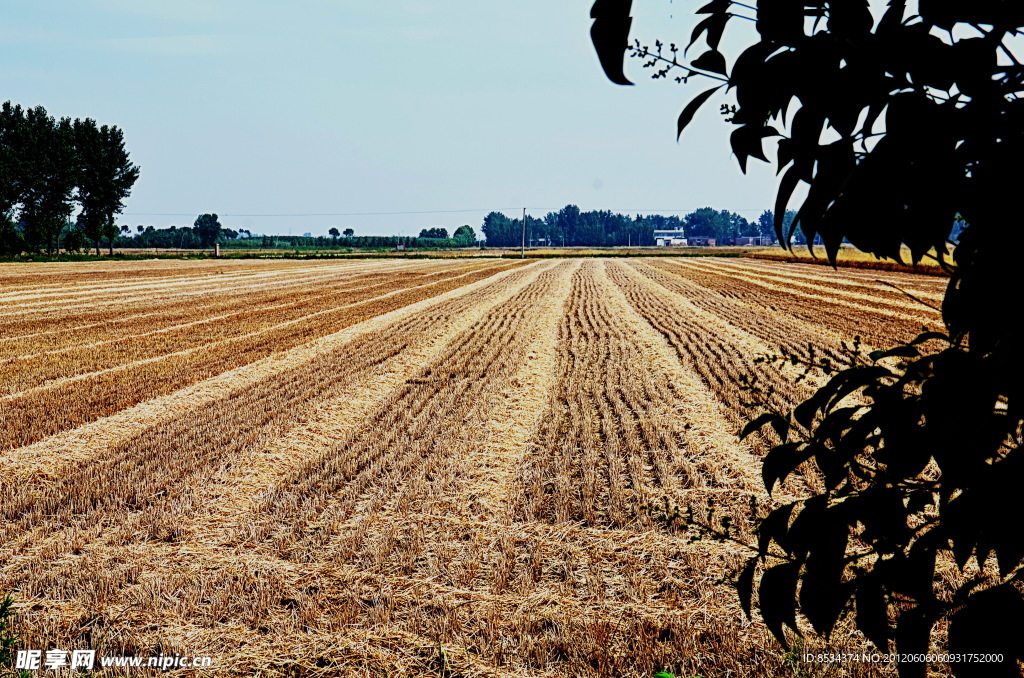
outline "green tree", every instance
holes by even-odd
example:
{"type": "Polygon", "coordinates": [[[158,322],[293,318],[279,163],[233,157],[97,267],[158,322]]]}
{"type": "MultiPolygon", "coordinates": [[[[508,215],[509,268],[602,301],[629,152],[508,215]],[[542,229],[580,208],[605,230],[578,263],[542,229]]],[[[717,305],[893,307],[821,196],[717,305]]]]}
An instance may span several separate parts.
{"type": "Polygon", "coordinates": [[[431,238],[444,239],[448,238],[448,233],[446,228],[434,227],[427,229],[422,229],[419,235],[420,238],[431,238]]]}
{"type": "Polygon", "coordinates": [[[350,238],[354,236],[354,230],[351,228],[348,228],[344,229],[343,233],[345,237],[350,238]]]}
{"type": "Polygon", "coordinates": [[[573,204],[569,204],[562,208],[558,213],[556,225],[563,242],[569,246],[573,246],[579,244],[577,241],[580,235],[581,225],[581,213],[579,207],[573,204]]]}
{"type": "Polygon", "coordinates": [[[205,248],[211,247],[217,240],[220,235],[222,227],[216,214],[203,214],[198,216],[194,223],[194,232],[198,237],[200,247],[205,248]]]}
{"type": "Polygon", "coordinates": [[[519,244],[520,237],[518,233],[512,234],[513,225],[510,219],[502,213],[498,212],[490,212],[486,216],[482,225],[482,231],[488,247],[505,247],[519,244]]]}
{"type": "Polygon", "coordinates": [[[720,238],[732,238],[750,235],[757,235],[757,229],[749,224],[745,218],[738,214],[725,210],[717,211],[710,207],[704,207],[686,215],[683,219],[687,235],[720,238]]]}
{"type": "Polygon", "coordinates": [[[64,118],[56,122],[41,105],[27,110],[15,146],[20,157],[19,172],[21,179],[17,184],[20,190],[21,211],[20,218],[24,225],[24,236],[27,246],[34,251],[44,248],[50,255],[54,251],[60,233],[66,225],[72,211],[72,199],[77,180],[79,163],[70,119],[64,118]]]}
{"type": "Polygon", "coordinates": [[[335,227],[331,227],[328,232],[331,237],[335,239],[337,239],[341,234],[339,230],[335,227]]]}
{"type": "MultiPolygon", "coordinates": [[[[756,225],[758,230],[758,234],[767,242],[774,241],[776,237],[776,231],[773,213],[769,210],[765,210],[758,218],[756,225]]],[[[792,224],[796,215],[796,210],[787,210],[785,214],[783,225],[781,230],[788,232],[792,231],[792,224]]]]}
{"type": "Polygon", "coordinates": [[[22,237],[11,218],[5,214],[0,214],[0,255],[19,254],[24,248],[24,242],[22,237]]]}
{"type": "Polygon", "coordinates": [[[79,161],[77,181],[78,190],[77,199],[81,206],[81,224],[86,237],[93,241],[98,255],[101,238],[108,238],[110,254],[113,254],[113,240],[119,230],[114,222],[115,216],[124,208],[124,200],[130,196],[131,190],[139,176],[140,168],[131,163],[124,144],[123,133],[118,127],[105,125],[98,127],[94,120],[88,118],[74,121],[73,132],[79,161]]]}
{"type": "Polygon", "coordinates": [[[452,237],[455,239],[460,246],[467,247],[474,245],[476,242],[476,235],[474,229],[468,225],[464,225],[457,228],[452,237]]]}
{"type": "Polygon", "coordinates": [[[20,105],[13,105],[7,100],[0,110],[0,218],[6,218],[9,222],[13,219],[15,207],[21,202],[24,176],[22,165],[25,150],[24,137],[25,117],[20,105]]]}
{"type": "MultiPolygon", "coordinates": [[[[777,138],[780,184],[773,219],[780,242],[790,244],[797,227],[809,240],[820,236],[833,263],[844,238],[863,251],[897,260],[906,246],[913,261],[934,256],[951,274],[942,307],[946,333],[925,333],[912,343],[855,360],[843,368],[817,363],[832,379],[791,413],[767,413],[747,427],[746,433],[770,424],[779,440],[762,463],[768,491],[806,462],[820,473],[821,491],[772,511],[759,525],[758,554],[738,577],[742,604],[748,611],[756,588],[758,608],[775,636],[785,645],[787,627],[798,634],[796,612],[801,612],[816,632],[828,635],[844,614],[878,647],[911,656],[927,653],[940,624],[948,623],[945,648],[951,653],[994,653],[998,663],[951,662],[956,676],[1020,676],[1018,660],[1024,660],[1024,533],[1013,527],[1024,514],[1020,490],[1024,475],[1024,330],[1013,320],[1024,286],[1011,231],[1024,149],[1024,69],[1011,41],[1024,27],[1024,5],[996,0],[965,3],[948,0],[892,1],[874,17],[866,1],[826,0],[745,4],[715,0],[701,8],[689,47],[703,41],[705,49],[687,63],[674,44],[628,45],[630,1],[600,0],[593,5],[593,39],[610,80],[628,84],[621,64],[626,49],[655,69],[656,78],[707,76],[718,84],[696,96],[681,112],[676,128],[682,133],[700,106],[727,86],[736,99],[722,107],[733,129],[729,141],[742,169],[750,157],[766,160],[763,140],[777,138]],[[732,60],[719,49],[724,31],[737,16],[756,21],[757,38],[732,60]],[[800,183],[808,188],[793,223],[786,227],[783,216],[800,183]],[[962,570],[959,582],[939,575],[937,562],[952,561],[962,570]],[[948,244],[955,219],[966,224],[953,251],[948,244]]],[[[910,659],[898,665],[903,678],[926,676],[926,663],[910,659]]]]}
{"type": "Polygon", "coordinates": [[[86,238],[80,226],[76,224],[67,226],[62,233],[61,241],[66,252],[72,253],[81,251],[86,245],[86,238]]]}
{"type": "Polygon", "coordinates": [[[725,236],[728,229],[729,223],[724,214],[710,207],[704,207],[687,214],[683,219],[686,234],[690,236],[695,236],[719,238],[725,236]]]}

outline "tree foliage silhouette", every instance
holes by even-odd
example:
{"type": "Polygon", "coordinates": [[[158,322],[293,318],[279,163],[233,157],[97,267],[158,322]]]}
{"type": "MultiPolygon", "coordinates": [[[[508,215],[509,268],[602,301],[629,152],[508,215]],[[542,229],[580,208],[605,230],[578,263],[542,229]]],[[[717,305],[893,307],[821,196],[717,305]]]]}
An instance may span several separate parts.
{"type": "Polygon", "coordinates": [[[206,248],[213,246],[221,235],[222,227],[216,214],[205,213],[198,216],[194,223],[194,231],[199,238],[201,247],[206,248]]]}
{"type": "Polygon", "coordinates": [[[130,162],[128,153],[125,148],[122,131],[115,126],[98,126],[94,120],[87,118],[73,122],[73,133],[79,159],[77,182],[78,188],[78,200],[82,207],[81,218],[85,236],[94,242],[98,256],[101,237],[108,238],[111,256],[113,252],[113,241],[120,229],[114,224],[115,215],[123,209],[125,199],[130,195],[132,187],[139,177],[140,169],[130,162]]]}
{"type": "Polygon", "coordinates": [[[8,101],[0,107],[0,254],[16,254],[24,250],[35,252],[43,248],[52,254],[63,238],[70,250],[77,250],[85,238],[95,242],[98,255],[100,238],[108,237],[112,255],[113,239],[119,233],[113,218],[122,210],[140,171],[130,160],[124,145],[123,132],[116,126],[99,126],[91,119],[52,118],[41,105],[25,109],[8,101]],[[81,209],[74,227],[69,228],[69,219],[77,202],[81,209]]]}
{"type": "MultiPolygon", "coordinates": [[[[679,133],[717,92],[735,96],[721,107],[733,127],[729,144],[744,171],[749,157],[768,162],[763,141],[776,138],[780,183],[773,220],[781,242],[790,243],[797,227],[811,241],[819,234],[833,264],[844,237],[861,250],[897,260],[906,245],[914,262],[933,256],[951,273],[942,308],[946,333],[925,333],[910,343],[854,361],[790,413],[767,413],[746,426],[744,435],[770,425],[778,441],[763,461],[763,476],[769,491],[808,462],[821,477],[825,491],[774,510],[760,523],[758,552],[738,578],[741,601],[749,614],[753,597],[771,632],[785,645],[787,628],[798,634],[797,610],[817,633],[828,635],[844,614],[878,647],[908,654],[927,653],[931,642],[944,639],[956,676],[1019,676],[1024,653],[1024,533],[1018,527],[1024,515],[1024,451],[1024,331],[1015,319],[1024,290],[1018,251],[1012,244],[1018,188],[1024,178],[1024,69],[1009,41],[1024,28],[1024,4],[1009,1],[891,0],[884,6],[856,0],[760,0],[755,4],[715,0],[701,7],[686,49],[656,41],[653,49],[629,40],[630,0],[598,0],[593,6],[593,41],[610,80],[630,85],[621,67],[626,53],[641,59],[657,78],[707,76],[718,84],[694,97],[678,116],[679,133]],[[756,21],[757,38],[732,59],[720,49],[724,32],[734,20],[756,21]],[[808,188],[790,226],[783,216],[799,184],[808,188]],[[966,223],[955,247],[949,240],[954,221],[966,223]],[[1002,655],[998,662],[977,663],[982,653],[1002,655]],[[689,62],[685,55],[701,42],[704,50],[689,62]]],[[[925,661],[901,661],[901,677],[925,676],[925,661]]]]}

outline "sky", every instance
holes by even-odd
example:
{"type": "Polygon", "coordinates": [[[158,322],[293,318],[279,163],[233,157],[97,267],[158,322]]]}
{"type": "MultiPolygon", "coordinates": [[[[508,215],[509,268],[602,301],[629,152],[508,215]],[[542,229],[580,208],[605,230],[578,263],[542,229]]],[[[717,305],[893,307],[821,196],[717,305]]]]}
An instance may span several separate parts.
{"type": "MultiPolygon", "coordinates": [[[[225,227],[263,233],[324,234],[333,226],[363,235],[416,235],[422,227],[470,225],[477,230],[489,210],[540,217],[567,204],[630,213],[684,213],[705,206],[734,211],[752,220],[773,204],[777,179],[771,166],[752,160],[744,176],[728,146],[729,127],[717,110],[730,96],[712,97],[677,144],[675,122],[685,102],[712,84],[697,77],[684,86],[665,79],[652,81],[638,59],[627,60],[627,74],[637,85],[623,88],[606,80],[589,39],[591,0],[433,0],[290,0],[4,0],[5,19],[0,29],[0,97],[27,106],[43,105],[54,117],[91,118],[123,129],[126,146],[141,173],[118,224],[190,225],[199,213],[216,212],[225,227]]],[[[694,23],[695,0],[636,0],[632,36],[644,41],[685,42],[694,23]]],[[[751,39],[740,25],[724,41],[726,51],[751,39]]]]}

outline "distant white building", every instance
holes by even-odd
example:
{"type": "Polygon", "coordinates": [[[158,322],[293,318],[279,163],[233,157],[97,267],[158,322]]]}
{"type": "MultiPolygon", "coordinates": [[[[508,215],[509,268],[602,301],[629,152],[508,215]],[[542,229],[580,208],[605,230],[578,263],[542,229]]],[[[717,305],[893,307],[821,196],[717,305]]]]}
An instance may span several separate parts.
{"type": "Polygon", "coordinates": [[[684,231],[681,229],[676,230],[654,230],[653,234],[656,246],[686,246],[687,242],[684,231]]]}

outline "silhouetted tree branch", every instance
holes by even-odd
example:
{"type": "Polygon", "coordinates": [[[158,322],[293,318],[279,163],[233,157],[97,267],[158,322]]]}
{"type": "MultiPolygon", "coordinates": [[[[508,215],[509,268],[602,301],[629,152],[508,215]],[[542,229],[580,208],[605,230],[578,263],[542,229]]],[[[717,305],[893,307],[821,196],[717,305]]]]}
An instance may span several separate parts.
{"type": "MultiPolygon", "coordinates": [[[[946,333],[929,333],[842,370],[790,413],[767,412],[744,428],[745,435],[770,424],[780,439],[763,461],[767,490],[809,466],[823,479],[824,491],[774,510],[759,524],[759,551],[738,577],[741,599],[749,613],[753,602],[780,643],[798,629],[798,610],[816,632],[827,636],[845,614],[877,647],[911,655],[927,653],[940,625],[947,624],[946,651],[965,655],[949,664],[957,676],[1019,676],[1024,653],[1024,534],[1016,527],[1024,515],[1024,452],[1024,332],[1014,319],[1024,288],[1017,248],[1013,246],[1017,193],[1024,177],[1024,72],[1010,42],[1024,27],[1024,4],[1000,1],[921,0],[914,15],[903,0],[891,0],[876,19],[865,0],[759,1],[756,6],[716,0],[702,6],[687,48],[703,42],[706,51],[685,65],[672,57],[629,43],[629,0],[604,0],[594,4],[595,46],[611,81],[628,82],[620,65],[628,50],[663,66],[656,78],[681,68],[681,83],[693,75],[720,74],[727,82],[697,95],[683,110],[677,123],[680,134],[705,102],[724,87],[737,102],[726,107],[731,147],[744,171],[749,157],[776,163],[781,177],[774,218],[780,241],[789,245],[797,228],[811,241],[819,234],[833,264],[843,240],[880,257],[900,260],[905,246],[914,262],[930,256],[946,263],[952,275],[941,307],[946,333]],[[718,49],[737,5],[756,13],[757,40],[731,59],[718,49]],[[801,183],[808,191],[789,227],[782,217],[801,183]],[[998,654],[999,662],[977,663],[967,655],[998,654]],[[764,139],[777,139],[774,161],[765,154],[764,139]],[[953,222],[967,224],[952,245],[953,222]]],[[[924,677],[926,662],[909,660],[898,665],[902,677],[924,677]]]]}

